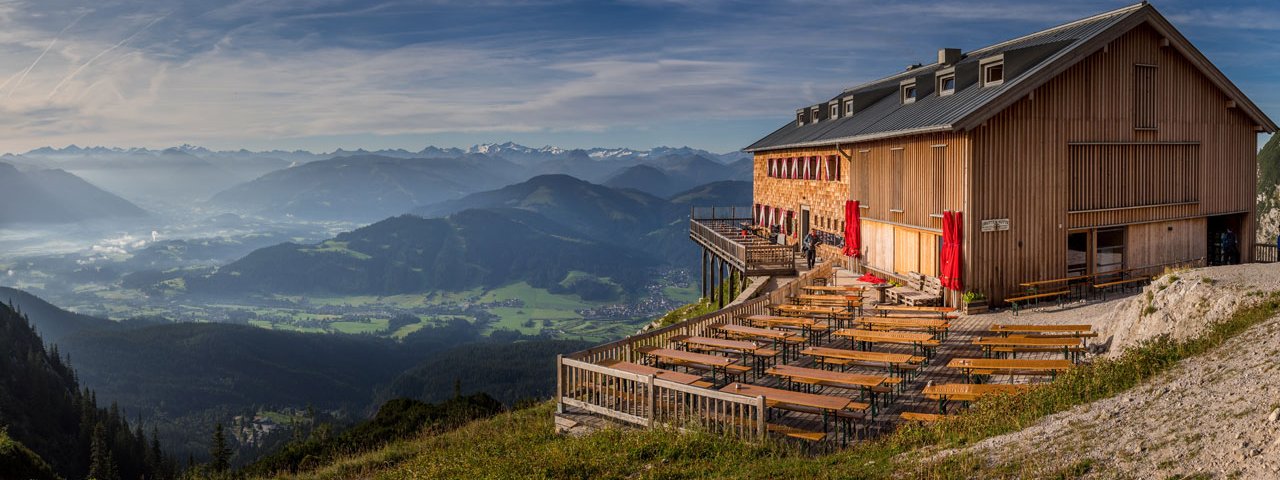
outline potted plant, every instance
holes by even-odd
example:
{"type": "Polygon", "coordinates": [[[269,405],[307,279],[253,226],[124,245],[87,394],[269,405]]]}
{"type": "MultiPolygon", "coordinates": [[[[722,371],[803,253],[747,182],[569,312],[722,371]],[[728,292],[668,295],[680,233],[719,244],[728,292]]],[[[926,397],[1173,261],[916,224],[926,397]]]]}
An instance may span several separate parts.
{"type": "Polygon", "coordinates": [[[988,302],[985,296],[980,292],[970,290],[961,295],[961,302],[963,310],[965,314],[976,314],[988,312],[988,302]]]}

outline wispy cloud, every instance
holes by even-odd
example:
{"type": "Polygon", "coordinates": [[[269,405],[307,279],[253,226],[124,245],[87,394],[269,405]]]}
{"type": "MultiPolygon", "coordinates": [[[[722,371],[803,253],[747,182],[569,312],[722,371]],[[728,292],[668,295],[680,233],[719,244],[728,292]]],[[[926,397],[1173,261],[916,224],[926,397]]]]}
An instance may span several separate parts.
{"type": "MultiPolygon", "coordinates": [[[[19,151],[43,145],[84,144],[159,146],[190,142],[224,147],[338,137],[353,142],[424,138],[530,137],[622,140],[618,132],[635,132],[633,143],[685,143],[720,150],[739,147],[774,128],[797,106],[823,99],[848,86],[900,70],[905,64],[928,60],[939,47],[974,48],[1125,4],[1110,0],[1046,3],[984,0],[959,0],[947,3],[795,0],[780,2],[637,0],[609,3],[562,0],[486,2],[313,0],[283,2],[180,0],[143,5],[123,0],[100,0],[91,9],[35,0],[0,4],[0,65],[22,66],[1,73],[0,151],[19,151]],[[682,139],[653,138],[679,124],[682,139]]],[[[1259,54],[1268,44],[1216,24],[1207,6],[1171,5],[1168,14],[1194,38],[1209,38],[1201,48],[1243,87],[1256,91],[1280,81],[1248,67],[1248,49],[1259,54]],[[1216,43],[1219,37],[1246,41],[1216,43]]],[[[1280,10],[1280,5],[1248,5],[1261,30],[1280,10]]],[[[1280,100],[1261,95],[1264,109],[1276,112],[1280,100]]]]}

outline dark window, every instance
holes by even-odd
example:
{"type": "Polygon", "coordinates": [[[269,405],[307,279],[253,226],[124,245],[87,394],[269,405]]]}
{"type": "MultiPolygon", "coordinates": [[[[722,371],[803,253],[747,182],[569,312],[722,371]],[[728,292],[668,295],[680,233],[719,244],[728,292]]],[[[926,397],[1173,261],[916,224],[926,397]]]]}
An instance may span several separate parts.
{"type": "Polygon", "coordinates": [[[915,85],[907,85],[902,87],[902,101],[904,104],[909,103],[913,103],[916,98],[916,89],[915,85]]]}
{"type": "Polygon", "coordinates": [[[853,114],[853,102],[852,100],[848,100],[844,102],[845,108],[845,116],[849,116],[853,114]]]}
{"type": "Polygon", "coordinates": [[[938,91],[940,96],[954,94],[955,86],[955,79],[954,75],[949,75],[940,78],[938,91]]]}
{"type": "Polygon", "coordinates": [[[1067,277],[1082,276],[1088,274],[1088,232],[1073,232],[1068,235],[1067,244],[1067,277]]]}
{"type": "Polygon", "coordinates": [[[1003,63],[1000,62],[987,65],[983,67],[984,77],[984,85],[993,85],[1001,83],[1004,79],[1003,70],[1003,63]]]}
{"type": "Polygon", "coordinates": [[[1095,273],[1104,273],[1122,270],[1124,266],[1125,234],[1125,228],[1102,229],[1096,231],[1095,265],[1095,273]]]}

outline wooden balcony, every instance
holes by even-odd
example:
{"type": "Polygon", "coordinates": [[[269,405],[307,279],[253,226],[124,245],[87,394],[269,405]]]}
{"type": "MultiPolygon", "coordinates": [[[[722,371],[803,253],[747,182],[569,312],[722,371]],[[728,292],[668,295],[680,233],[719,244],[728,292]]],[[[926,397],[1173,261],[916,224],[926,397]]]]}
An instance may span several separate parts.
{"type": "Polygon", "coordinates": [[[743,235],[741,225],[752,220],[751,209],[747,207],[693,207],[690,213],[690,239],[747,276],[796,275],[795,260],[795,250],[793,246],[776,244],[765,238],[751,234],[743,235]]]}

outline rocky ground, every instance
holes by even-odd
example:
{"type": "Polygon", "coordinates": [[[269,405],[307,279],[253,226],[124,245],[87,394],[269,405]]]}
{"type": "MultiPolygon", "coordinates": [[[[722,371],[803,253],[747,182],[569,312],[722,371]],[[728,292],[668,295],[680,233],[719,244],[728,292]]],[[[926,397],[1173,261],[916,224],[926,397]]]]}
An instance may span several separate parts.
{"type": "MultiPolygon", "coordinates": [[[[1022,431],[989,439],[966,449],[997,462],[1027,465],[1033,471],[1056,471],[1066,465],[1089,464],[1088,478],[1175,478],[1198,475],[1211,478],[1280,478],[1280,316],[1256,326],[1211,353],[1187,360],[1160,377],[1126,393],[1051,416],[1022,431]]],[[[1157,279],[1140,294],[1112,301],[1072,305],[1065,309],[1052,307],[1006,319],[1014,323],[1092,323],[1099,329],[1099,354],[1113,355],[1143,340],[1164,334],[1185,338],[1197,335],[1210,323],[1230,316],[1237,308],[1262,299],[1264,293],[1280,291],[1280,265],[1256,264],[1173,272],[1157,279]]]]}

